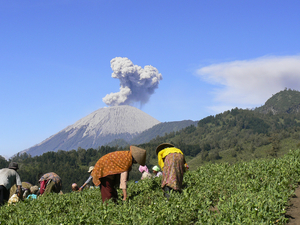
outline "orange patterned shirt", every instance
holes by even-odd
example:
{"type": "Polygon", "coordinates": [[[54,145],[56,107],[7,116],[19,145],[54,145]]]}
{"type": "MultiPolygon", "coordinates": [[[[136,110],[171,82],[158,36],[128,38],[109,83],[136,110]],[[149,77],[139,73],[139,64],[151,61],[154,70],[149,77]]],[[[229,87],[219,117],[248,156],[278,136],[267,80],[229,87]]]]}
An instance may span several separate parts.
{"type": "Polygon", "coordinates": [[[101,157],[97,162],[91,174],[93,178],[93,182],[97,187],[101,183],[99,179],[103,177],[105,177],[109,175],[119,174],[123,172],[128,171],[132,165],[132,156],[131,151],[116,151],[107,154],[101,157]]]}

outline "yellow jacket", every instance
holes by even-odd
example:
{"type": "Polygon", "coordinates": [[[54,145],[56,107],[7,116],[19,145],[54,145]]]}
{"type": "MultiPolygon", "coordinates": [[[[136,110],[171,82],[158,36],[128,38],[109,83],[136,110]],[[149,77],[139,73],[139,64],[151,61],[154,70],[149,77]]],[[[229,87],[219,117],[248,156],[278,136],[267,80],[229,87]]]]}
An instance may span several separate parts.
{"type": "Polygon", "coordinates": [[[170,148],[166,148],[160,151],[159,150],[158,157],[158,163],[162,170],[164,166],[164,160],[163,160],[168,154],[173,153],[179,153],[183,155],[182,151],[180,149],[173,147],[168,147],[170,148]]]}

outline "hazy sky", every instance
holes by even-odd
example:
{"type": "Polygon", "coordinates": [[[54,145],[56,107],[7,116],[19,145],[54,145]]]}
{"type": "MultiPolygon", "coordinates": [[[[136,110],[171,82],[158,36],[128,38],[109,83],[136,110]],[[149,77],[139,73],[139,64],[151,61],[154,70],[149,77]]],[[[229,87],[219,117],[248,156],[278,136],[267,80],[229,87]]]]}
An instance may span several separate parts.
{"type": "Polygon", "coordinates": [[[46,1],[0,0],[0,140],[0,155],[9,156],[37,144],[96,110],[110,105],[127,104],[133,105],[162,122],[189,120],[199,120],[210,115],[215,115],[235,107],[244,108],[251,108],[263,105],[268,98],[285,88],[300,90],[300,1],[281,0],[236,0],[218,1],[191,0],[187,1],[165,0],[142,1],[138,0],[50,0],[46,1]]]}

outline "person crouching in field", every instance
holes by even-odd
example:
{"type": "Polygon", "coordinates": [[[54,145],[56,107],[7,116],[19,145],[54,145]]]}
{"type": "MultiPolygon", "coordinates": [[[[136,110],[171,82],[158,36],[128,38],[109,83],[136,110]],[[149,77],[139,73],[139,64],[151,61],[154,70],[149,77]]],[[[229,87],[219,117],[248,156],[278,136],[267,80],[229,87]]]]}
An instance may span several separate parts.
{"type": "Polygon", "coordinates": [[[93,182],[96,186],[100,186],[101,194],[103,202],[109,199],[111,199],[116,202],[118,195],[115,186],[117,186],[120,180],[120,188],[123,192],[123,200],[126,200],[127,196],[127,184],[128,174],[132,167],[132,163],[137,163],[144,166],[146,161],[146,150],[139,148],[135,146],[130,146],[130,151],[117,151],[109,153],[101,157],[96,164],[91,174],[93,178],[93,182]]]}
{"type": "Polygon", "coordinates": [[[18,197],[21,198],[22,196],[22,191],[21,186],[22,188],[22,183],[19,175],[17,172],[18,168],[18,164],[14,162],[11,162],[8,168],[4,168],[0,170],[0,206],[5,205],[3,204],[9,200],[10,191],[11,187],[15,184],[17,185],[18,193],[18,197]]]}
{"type": "Polygon", "coordinates": [[[141,180],[149,178],[151,178],[151,174],[150,174],[146,165],[144,166],[140,165],[139,167],[139,171],[142,173],[141,180]]]}
{"type": "Polygon", "coordinates": [[[161,172],[159,167],[156,165],[155,166],[154,165],[152,169],[154,176],[154,177],[158,177],[162,176],[162,172],[161,172]]]}
{"type": "MultiPolygon", "coordinates": [[[[29,190],[32,185],[33,184],[31,184],[28,182],[20,182],[22,183],[21,187],[22,185],[21,189],[23,194],[23,199],[27,198],[28,195],[30,190],[29,190]]],[[[9,200],[14,194],[18,194],[19,190],[18,192],[17,186],[16,184],[14,185],[10,188],[10,193],[9,200]]]]}
{"type": "Polygon", "coordinates": [[[76,192],[80,190],[79,189],[77,183],[73,183],[71,187],[72,188],[72,192],[76,192]]]}
{"type": "Polygon", "coordinates": [[[36,184],[35,186],[30,187],[30,193],[27,197],[27,199],[32,199],[30,200],[34,199],[37,199],[39,192],[39,188],[36,184]]]}
{"type": "Polygon", "coordinates": [[[158,163],[160,167],[161,167],[163,171],[162,178],[162,182],[161,186],[163,189],[165,193],[165,197],[170,198],[169,194],[171,190],[180,191],[182,187],[183,177],[185,170],[185,158],[181,150],[177,148],[173,145],[168,143],[163,143],[156,148],[156,153],[158,157],[158,163]]]}
{"type": "Polygon", "coordinates": [[[52,193],[50,192],[60,193],[62,186],[62,181],[60,177],[55,173],[54,172],[50,172],[43,175],[39,174],[40,178],[39,180],[40,186],[40,195],[44,194],[45,193],[52,193]]]}

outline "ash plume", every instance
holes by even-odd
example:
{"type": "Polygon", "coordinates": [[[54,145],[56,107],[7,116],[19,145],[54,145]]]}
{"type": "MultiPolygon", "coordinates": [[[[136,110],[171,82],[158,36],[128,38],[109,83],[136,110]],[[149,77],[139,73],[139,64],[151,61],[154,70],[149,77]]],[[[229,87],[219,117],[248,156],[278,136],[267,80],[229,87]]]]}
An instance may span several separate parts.
{"type": "Polygon", "coordinates": [[[132,61],[125,57],[117,57],[111,60],[111,67],[113,71],[112,77],[120,80],[120,91],[115,93],[108,94],[102,99],[104,103],[110,106],[127,105],[138,102],[141,104],[147,103],[150,97],[158,87],[160,80],[162,80],[162,76],[155,67],[149,65],[144,67],[144,69],[141,67],[132,63],[132,61]]]}

